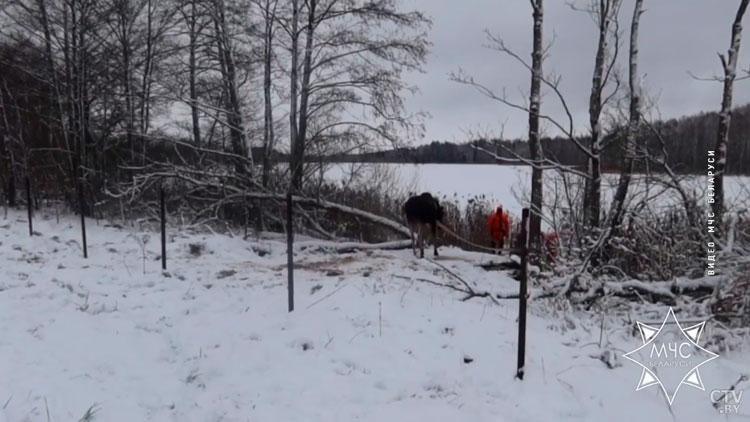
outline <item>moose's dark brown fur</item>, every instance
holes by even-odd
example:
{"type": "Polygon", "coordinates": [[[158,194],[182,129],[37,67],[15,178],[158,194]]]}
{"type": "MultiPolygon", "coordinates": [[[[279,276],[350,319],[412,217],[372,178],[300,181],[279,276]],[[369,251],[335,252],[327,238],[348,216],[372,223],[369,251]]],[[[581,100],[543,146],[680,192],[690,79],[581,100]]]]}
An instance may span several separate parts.
{"type": "Polygon", "coordinates": [[[420,257],[424,259],[424,232],[425,226],[429,227],[434,248],[434,255],[438,257],[437,232],[437,222],[441,222],[443,218],[444,210],[437,199],[433,197],[430,193],[425,192],[420,195],[410,197],[405,203],[403,208],[408,226],[409,226],[411,234],[412,246],[415,256],[416,254],[416,244],[414,234],[417,231],[419,238],[420,257]]]}

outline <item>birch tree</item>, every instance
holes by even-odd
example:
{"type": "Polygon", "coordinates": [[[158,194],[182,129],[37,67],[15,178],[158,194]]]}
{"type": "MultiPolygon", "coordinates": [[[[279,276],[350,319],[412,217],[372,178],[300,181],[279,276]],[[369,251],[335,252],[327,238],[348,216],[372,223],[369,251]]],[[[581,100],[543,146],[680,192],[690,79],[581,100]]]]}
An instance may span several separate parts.
{"type": "Polygon", "coordinates": [[[640,19],[644,11],[643,6],[643,0],[636,0],[631,23],[629,49],[629,116],[623,155],[619,180],[610,211],[610,227],[613,229],[621,223],[626,198],[632,177],[636,155],[636,145],[640,130],[641,110],[641,95],[640,76],[638,72],[638,38],[640,19]]]}
{"type": "MultiPolygon", "coordinates": [[[[533,162],[541,163],[544,157],[541,141],[540,126],[541,88],[543,72],[542,68],[543,60],[543,0],[530,0],[533,11],[533,43],[531,73],[531,84],[529,104],[529,137],[530,158],[533,162]]],[[[541,231],[541,216],[543,212],[543,169],[539,166],[534,166],[532,170],[531,191],[531,211],[529,235],[533,245],[539,246],[541,231]]]]}
{"type": "Polygon", "coordinates": [[[596,21],[598,30],[598,40],[589,101],[589,120],[590,130],[589,149],[584,152],[588,155],[587,164],[587,175],[586,186],[583,204],[583,214],[587,225],[594,228],[599,227],[601,210],[601,189],[602,179],[601,160],[603,131],[601,119],[604,108],[617,91],[617,87],[608,95],[604,91],[615,70],[615,64],[617,57],[619,37],[618,20],[621,0],[593,0],[587,11],[596,21]]]}
{"type": "Polygon", "coordinates": [[[725,208],[724,185],[724,177],[726,170],[726,159],[729,140],[729,132],[733,94],[733,85],[737,75],[737,65],[740,48],[742,29],[742,20],[748,6],[749,0],[741,0],[732,26],[730,47],[726,55],[719,54],[724,74],[723,81],[723,92],[715,149],[715,167],[714,171],[715,191],[714,201],[712,205],[712,211],[717,221],[721,222],[725,208]]]}
{"type": "Polygon", "coordinates": [[[511,108],[527,113],[529,125],[528,139],[529,157],[524,157],[512,148],[500,146],[514,158],[504,157],[485,149],[479,149],[499,161],[529,165],[532,169],[531,193],[530,204],[531,208],[530,229],[531,243],[538,248],[541,231],[541,223],[544,212],[543,177],[544,170],[551,170],[574,175],[583,180],[589,177],[587,173],[579,170],[574,166],[566,166],[544,155],[542,142],[540,121],[545,121],[561,132],[574,146],[582,151],[589,151],[587,147],[576,133],[572,112],[560,89],[561,77],[553,74],[544,74],[543,63],[549,47],[543,46],[543,0],[529,0],[532,7],[533,26],[532,61],[528,61],[507,45],[503,39],[488,32],[489,47],[509,56],[531,73],[531,84],[528,101],[517,101],[509,98],[504,89],[501,93],[476,80],[462,69],[451,74],[451,80],[473,87],[482,94],[511,108]],[[564,118],[560,119],[541,112],[541,103],[542,87],[550,90],[562,109],[564,118]]]}

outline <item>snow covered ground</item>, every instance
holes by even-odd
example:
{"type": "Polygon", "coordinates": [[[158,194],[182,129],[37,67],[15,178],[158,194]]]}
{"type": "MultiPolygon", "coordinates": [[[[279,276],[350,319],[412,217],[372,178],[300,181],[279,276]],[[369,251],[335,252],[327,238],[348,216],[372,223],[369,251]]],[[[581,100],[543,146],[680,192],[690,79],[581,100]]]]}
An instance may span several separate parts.
{"type": "MultiPolygon", "coordinates": [[[[327,253],[308,241],[295,252],[296,311],[287,313],[285,245],[275,240],[250,240],[220,235],[181,232],[172,226],[168,246],[168,273],[160,270],[158,233],[151,233],[143,254],[140,244],[148,233],[89,221],[89,259],[82,258],[76,218],[55,219],[41,211],[34,222],[38,236],[29,237],[24,212],[11,211],[6,219],[0,218],[0,421],[79,421],[91,408],[94,420],[112,422],[155,421],[432,421],[742,421],[750,417],[750,397],[739,409],[744,416],[724,417],[711,406],[709,391],[727,387],[750,368],[747,352],[726,353],[700,370],[707,391],[683,387],[670,411],[657,387],[635,392],[641,369],[620,356],[640,345],[630,326],[607,326],[605,334],[617,352],[616,367],[610,370],[599,358],[599,320],[565,312],[549,314],[539,302],[530,302],[526,380],[516,381],[517,302],[509,299],[496,305],[485,299],[462,300],[462,294],[423,280],[454,285],[452,277],[430,261],[415,259],[410,251],[372,251],[343,254],[327,253]]],[[[474,283],[477,290],[515,290],[519,284],[505,274],[476,267],[490,256],[443,248],[439,262],[474,283]]]]}

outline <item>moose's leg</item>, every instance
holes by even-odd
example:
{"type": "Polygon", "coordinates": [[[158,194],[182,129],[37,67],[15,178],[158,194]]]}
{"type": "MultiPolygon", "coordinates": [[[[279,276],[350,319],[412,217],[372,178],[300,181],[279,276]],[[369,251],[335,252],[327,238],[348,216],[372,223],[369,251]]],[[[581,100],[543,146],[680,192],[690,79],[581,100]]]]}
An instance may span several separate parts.
{"type": "Polygon", "coordinates": [[[432,240],[434,247],[434,256],[439,256],[438,253],[438,244],[437,231],[437,227],[436,223],[431,224],[432,236],[432,240]]]}
{"type": "Polygon", "coordinates": [[[419,228],[419,232],[418,234],[419,240],[420,258],[424,258],[424,225],[420,224],[419,228]]]}
{"type": "Polygon", "coordinates": [[[416,243],[414,227],[411,225],[409,225],[411,238],[411,242],[412,250],[414,255],[417,256],[416,243]]]}

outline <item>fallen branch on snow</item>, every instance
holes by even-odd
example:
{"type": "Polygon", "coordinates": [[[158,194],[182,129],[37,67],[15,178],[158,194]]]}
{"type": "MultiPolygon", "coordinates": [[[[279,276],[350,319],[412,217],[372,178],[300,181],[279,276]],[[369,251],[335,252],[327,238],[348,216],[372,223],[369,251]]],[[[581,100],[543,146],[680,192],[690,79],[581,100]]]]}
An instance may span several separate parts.
{"type": "Polygon", "coordinates": [[[332,242],[310,241],[296,242],[295,247],[301,250],[314,249],[324,251],[330,251],[340,253],[344,253],[367,250],[389,250],[406,249],[411,247],[411,240],[400,240],[396,241],[377,243],[343,242],[332,242]]]}
{"type": "Polygon", "coordinates": [[[453,285],[440,282],[424,278],[412,277],[405,276],[401,275],[393,275],[393,277],[408,280],[414,280],[427,283],[441,287],[445,287],[463,294],[467,296],[461,299],[463,301],[467,301],[470,299],[477,297],[487,297],[491,299],[494,303],[498,303],[490,292],[477,292],[467,286],[468,289],[463,289],[453,285]]]}

